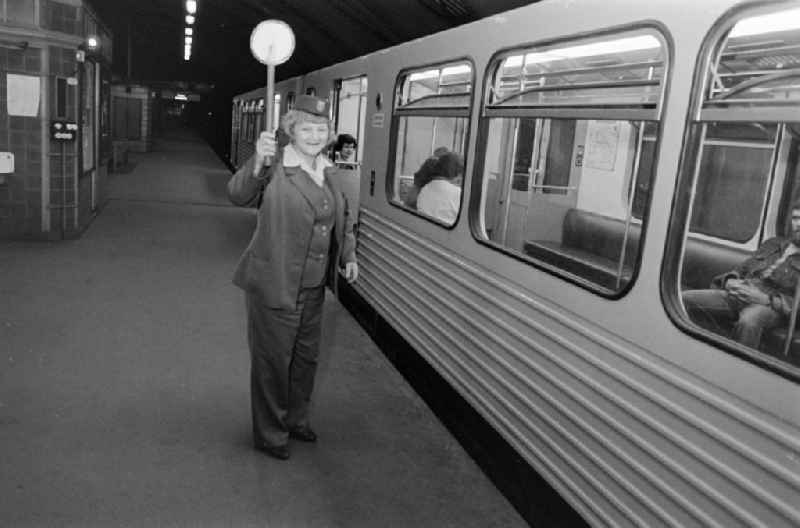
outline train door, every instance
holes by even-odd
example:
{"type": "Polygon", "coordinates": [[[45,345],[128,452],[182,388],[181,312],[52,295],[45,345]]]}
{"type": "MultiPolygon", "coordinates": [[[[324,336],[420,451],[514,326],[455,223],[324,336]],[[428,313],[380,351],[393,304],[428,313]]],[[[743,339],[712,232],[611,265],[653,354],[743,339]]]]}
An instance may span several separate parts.
{"type": "Polygon", "coordinates": [[[355,139],[357,148],[352,157],[345,159],[335,153],[335,159],[338,169],[337,173],[348,200],[350,211],[358,211],[360,187],[360,169],[363,156],[363,144],[365,125],[368,80],[366,75],[336,81],[332,99],[334,103],[334,125],[337,135],[348,134],[355,139]]]}
{"type": "Polygon", "coordinates": [[[506,143],[513,146],[509,160],[499,172],[496,186],[506,192],[495,192],[494,218],[487,219],[487,232],[491,239],[511,247],[521,250],[527,237],[538,232],[545,233],[558,233],[563,212],[577,205],[580,172],[573,170],[572,161],[574,157],[580,167],[583,144],[575,147],[576,128],[579,128],[575,121],[527,118],[521,118],[510,122],[510,129],[514,133],[506,143]]]}
{"type": "Polygon", "coordinates": [[[514,146],[510,156],[505,157],[502,166],[498,168],[496,182],[497,188],[506,192],[494,192],[497,203],[496,214],[487,230],[494,239],[506,244],[517,245],[521,241],[524,227],[518,219],[525,218],[524,210],[527,206],[529,185],[535,159],[534,152],[536,148],[536,119],[521,119],[515,121],[505,128],[503,132],[510,140],[503,143],[514,146]]]}

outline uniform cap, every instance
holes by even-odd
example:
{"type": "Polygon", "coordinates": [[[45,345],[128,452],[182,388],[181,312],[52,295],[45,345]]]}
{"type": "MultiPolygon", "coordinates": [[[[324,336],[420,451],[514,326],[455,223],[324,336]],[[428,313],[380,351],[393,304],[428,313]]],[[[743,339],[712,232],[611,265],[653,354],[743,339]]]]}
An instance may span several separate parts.
{"type": "Polygon", "coordinates": [[[314,115],[329,118],[329,104],[327,100],[319,98],[315,96],[302,94],[296,96],[293,109],[305,112],[314,115]]]}

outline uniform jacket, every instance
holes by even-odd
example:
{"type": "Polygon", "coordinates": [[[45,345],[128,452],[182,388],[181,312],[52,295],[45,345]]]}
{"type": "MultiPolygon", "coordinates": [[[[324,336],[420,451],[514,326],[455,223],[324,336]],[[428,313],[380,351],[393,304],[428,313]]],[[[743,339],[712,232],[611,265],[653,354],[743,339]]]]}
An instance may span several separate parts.
{"type": "Polygon", "coordinates": [[[792,254],[774,270],[768,278],[763,278],[762,274],[780,258],[791,241],[780,237],[774,237],[763,242],[758,248],[753,255],[741,263],[733,270],[715,277],[712,281],[712,288],[724,288],[725,283],[728,279],[764,279],[762,288],[766,293],[777,296],[773,303],[773,308],[788,315],[791,311],[792,302],[800,273],[800,253],[792,254]]]}
{"type": "MultiPolygon", "coordinates": [[[[284,167],[279,153],[272,167],[263,169],[257,177],[253,175],[254,155],[237,171],[228,183],[229,198],[235,205],[246,206],[256,205],[263,194],[257,216],[257,227],[235,270],[233,283],[245,290],[257,294],[267,307],[290,310],[295,309],[304,266],[310,244],[315,217],[314,211],[308,198],[303,194],[302,187],[295,184],[295,177],[304,171],[299,166],[284,167]]],[[[335,289],[338,276],[336,266],[356,261],[355,253],[354,220],[348,210],[347,202],[335,176],[335,167],[325,168],[325,180],[334,197],[334,212],[335,224],[332,239],[328,273],[333,275],[335,289]]]]}

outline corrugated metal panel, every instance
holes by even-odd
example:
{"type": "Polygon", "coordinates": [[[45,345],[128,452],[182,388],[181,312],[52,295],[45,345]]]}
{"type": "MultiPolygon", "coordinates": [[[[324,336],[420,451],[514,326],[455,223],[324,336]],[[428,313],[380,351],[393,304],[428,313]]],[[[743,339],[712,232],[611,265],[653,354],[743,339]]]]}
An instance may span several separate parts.
{"type": "Polygon", "coordinates": [[[397,330],[471,402],[577,509],[594,523],[616,525],[792,526],[800,522],[797,500],[800,476],[787,462],[799,460],[800,442],[793,429],[718,391],[697,385],[651,355],[506,281],[499,271],[480,268],[368,209],[362,208],[359,253],[363,271],[359,290],[397,330]]]}

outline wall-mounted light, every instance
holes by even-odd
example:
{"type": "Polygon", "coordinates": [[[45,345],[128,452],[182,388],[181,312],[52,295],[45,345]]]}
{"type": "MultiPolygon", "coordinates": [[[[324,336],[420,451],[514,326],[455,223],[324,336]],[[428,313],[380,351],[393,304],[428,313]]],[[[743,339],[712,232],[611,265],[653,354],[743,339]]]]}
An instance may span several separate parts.
{"type": "Polygon", "coordinates": [[[187,13],[191,14],[195,14],[196,12],[197,5],[196,0],[187,0],[186,3],[186,9],[187,13]]]}
{"type": "Polygon", "coordinates": [[[186,95],[179,93],[175,95],[174,100],[181,101],[188,101],[188,97],[186,95]]]}
{"type": "Polygon", "coordinates": [[[86,41],[87,45],[87,47],[90,51],[94,51],[98,49],[100,45],[100,41],[99,38],[93,35],[89,35],[86,41]]]}
{"type": "Polygon", "coordinates": [[[190,36],[194,35],[193,34],[193,28],[187,27],[185,29],[185,35],[190,36]]]}
{"type": "Polygon", "coordinates": [[[187,25],[193,25],[195,21],[195,17],[191,15],[186,15],[185,20],[187,25]]]}

